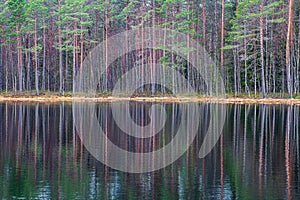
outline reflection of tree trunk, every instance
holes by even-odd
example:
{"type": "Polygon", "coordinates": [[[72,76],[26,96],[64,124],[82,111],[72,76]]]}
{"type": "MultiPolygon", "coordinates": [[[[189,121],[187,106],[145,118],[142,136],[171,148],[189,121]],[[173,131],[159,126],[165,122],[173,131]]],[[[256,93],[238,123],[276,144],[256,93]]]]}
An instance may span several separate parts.
{"type": "MultiPolygon", "coordinates": [[[[254,115],[253,119],[254,117],[253,122],[253,133],[252,131],[253,137],[253,141],[256,141],[256,132],[257,128],[256,130],[257,124],[257,105],[254,105],[254,115]]],[[[251,151],[252,155],[252,160],[255,160],[256,158],[256,142],[253,142],[252,153],[251,151]]],[[[253,177],[256,176],[254,169],[253,171],[252,177],[253,175],[253,177]]]]}
{"type": "Polygon", "coordinates": [[[236,105],[233,105],[234,108],[233,113],[234,117],[233,115],[233,137],[232,141],[233,151],[235,151],[235,146],[236,132],[236,105]]]}
{"type": "MultiPolygon", "coordinates": [[[[65,122],[64,121],[65,127],[65,152],[66,152],[65,156],[65,160],[66,164],[68,161],[69,155],[70,157],[69,152],[69,144],[68,146],[69,142],[69,123],[68,125],[69,121],[70,113],[68,110],[69,109],[66,109],[66,113],[64,118],[65,122]]],[[[66,167],[66,173],[70,172],[69,171],[68,167],[67,169],[66,167]]],[[[72,122],[72,118],[71,116],[70,122],[72,122]]]]}
{"type": "Polygon", "coordinates": [[[42,174],[43,180],[45,175],[44,171],[45,173],[46,159],[46,122],[45,117],[46,119],[45,114],[45,106],[42,106],[42,126],[43,142],[42,146],[43,150],[42,153],[43,151],[43,163],[42,174]]]}
{"type": "Polygon", "coordinates": [[[258,179],[259,185],[258,184],[259,192],[259,197],[262,197],[262,191],[261,191],[263,186],[262,185],[263,169],[263,152],[264,136],[264,132],[265,118],[265,114],[266,106],[264,105],[262,105],[261,123],[261,128],[259,144],[259,168],[258,172],[259,180],[258,179]]]}
{"type": "Polygon", "coordinates": [[[290,133],[291,113],[291,106],[288,107],[287,116],[286,124],[285,139],[285,164],[287,180],[286,179],[287,185],[287,199],[291,199],[292,198],[291,194],[292,180],[292,165],[290,159],[291,159],[290,152],[290,133]]]}
{"type": "Polygon", "coordinates": [[[39,108],[39,104],[37,103],[35,107],[35,129],[34,146],[34,170],[33,168],[34,172],[34,179],[36,183],[37,167],[37,155],[38,157],[37,152],[38,139],[39,127],[39,112],[38,114],[39,108]]]}
{"type": "MultiPolygon", "coordinates": [[[[276,110],[274,105],[272,108],[272,125],[271,130],[270,145],[271,145],[270,152],[270,156],[271,154],[272,155],[272,151],[274,148],[273,146],[275,145],[274,140],[275,135],[275,131],[276,115],[276,110]]],[[[271,156],[270,159],[270,165],[272,166],[273,164],[273,160],[275,159],[271,156]]],[[[271,167],[270,172],[272,174],[273,174],[273,170],[271,167]]],[[[276,162],[276,159],[275,160],[276,162]]]]}
{"type": "Polygon", "coordinates": [[[75,145],[76,139],[76,132],[75,123],[73,123],[72,136],[72,155],[73,167],[76,168],[76,143],[75,145]]]}
{"type": "Polygon", "coordinates": [[[241,109],[241,105],[234,105],[234,130],[233,145],[234,151],[236,156],[238,153],[238,148],[239,134],[238,134],[240,130],[241,109]]]}
{"type": "Polygon", "coordinates": [[[18,106],[18,110],[16,105],[15,103],[15,112],[19,111],[19,113],[18,118],[19,116],[18,123],[18,133],[17,142],[16,159],[16,169],[18,169],[17,172],[17,176],[21,175],[20,174],[20,168],[21,156],[23,140],[22,139],[23,132],[22,131],[23,125],[23,121],[22,117],[23,113],[22,105],[21,104],[18,106]]]}
{"type": "MultiPolygon", "coordinates": [[[[300,163],[300,154],[299,149],[300,151],[299,142],[299,123],[295,123],[298,122],[299,122],[299,115],[300,111],[299,110],[299,106],[295,106],[294,108],[295,116],[294,120],[295,130],[294,128],[295,132],[294,132],[296,144],[295,145],[296,153],[295,151],[296,157],[295,155],[296,159],[296,162],[299,163],[300,163]]],[[[298,176],[299,178],[299,173],[298,176]]],[[[299,166],[299,164],[297,165],[299,166]]],[[[299,171],[299,167],[298,168],[299,171]]],[[[300,17],[300,14],[299,15],[300,17]]],[[[299,186],[299,183],[298,184],[299,186]]]]}
{"type": "Polygon", "coordinates": [[[243,144],[244,142],[243,147],[243,175],[245,175],[246,161],[246,155],[247,145],[246,147],[247,141],[247,118],[249,111],[249,107],[245,105],[244,108],[245,108],[244,117],[244,129],[243,144]]]}
{"type": "Polygon", "coordinates": [[[61,161],[62,155],[62,144],[63,128],[63,106],[61,103],[59,106],[59,133],[58,150],[58,156],[57,154],[58,160],[58,173],[57,171],[58,175],[58,194],[60,190],[61,169],[61,165],[62,159],[61,161]]]}
{"type": "Polygon", "coordinates": [[[219,198],[223,199],[224,185],[223,176],[224,178],[224,166],[223,151],[223,132],[220,137],[220,182],[221,188],[220,195],[221,197],[219,198]]]}

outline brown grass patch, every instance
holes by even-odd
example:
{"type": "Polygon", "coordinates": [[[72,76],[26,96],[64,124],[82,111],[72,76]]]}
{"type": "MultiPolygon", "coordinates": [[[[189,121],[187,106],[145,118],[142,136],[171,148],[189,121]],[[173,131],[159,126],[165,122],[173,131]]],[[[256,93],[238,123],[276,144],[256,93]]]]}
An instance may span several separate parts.
{"type": "Polygon", "coordinates": [[[93,98],[85,97],[60,96],[56,95],[46,95],[36,96],[32,95],[28,96],[28,95],[24,96],[20,95],[13,95],[9,96],[0,96],[0,102],[47,102],[51,103],[60,102],[70,102],[74,101],[81,102],[101,102],[124,101],[131,101],[154,102],[170,102],[168,103],[175,102],[203,102],[233,104],[291,104],[300,105],[300,99],[286,99],[268,98],[264,99],[246,98],[228,98],[206,97],[137,97],[127,98],[119,97],[121,98],[115,97],[97,97],[93,98]]]}

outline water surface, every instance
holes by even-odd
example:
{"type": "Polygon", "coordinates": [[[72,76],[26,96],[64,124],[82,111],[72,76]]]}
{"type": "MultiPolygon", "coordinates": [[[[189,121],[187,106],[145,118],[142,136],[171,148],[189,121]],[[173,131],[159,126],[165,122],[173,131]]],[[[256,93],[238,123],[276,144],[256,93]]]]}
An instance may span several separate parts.
{"type": "MultiPolygon", "coordinates": [[[[0,103],[0,198],[8,199],[15,198],[28,198],[99,199],[267,199],[299,199],[300,186],[299,127],[299,107],[284,105],[226,105],[226,119],[222,135],[216,146],[208,156],[203,159],[198,158],[198,154],[209,123],[210,110],[216,105],[200,103],[201,115],[199,123],[199,130],[193,144],[183,156],[171,165],[161,170],[149,173],[139,174],[131,174],[118,171],[105,166],[98,161],[88,152],[83,144],[73,123],[72,108],[72,103],[49,104],[39,103],[0,103]]],[[[179,104],[175,103],[163,103],[167,113],[167,119],[164,129],[155,137],[143,140],[130,137],[121,132],[112,118],[110,103],[97,103],[98,118],[109,139],[119,146],[130,151],[149,152],[160,148],[174,137],[174,132],[178,127],[181,116],[179,104]]],[[[131,102],[131,115],[137,124],[144,125],[151,119],[147,113],[152,103],[141,103],[131,102]]]]}

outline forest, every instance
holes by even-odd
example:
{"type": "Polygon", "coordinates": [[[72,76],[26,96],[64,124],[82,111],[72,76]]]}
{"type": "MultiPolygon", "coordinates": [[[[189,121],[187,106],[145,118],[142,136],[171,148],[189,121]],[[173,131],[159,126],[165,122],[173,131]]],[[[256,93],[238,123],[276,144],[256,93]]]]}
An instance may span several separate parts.
{"type": "MultiPolygon", "coordinates": [[[[156,27],[172,29],[189,35],[203,46],[217,65],[224,81],[227,93],[237,96],[241,94],[263,97],[280,94],[290,98],[299,95],[300,86],[300,1],[288,0],[145,0],[138,1],[131,0],[0,0],[0,90],[4,93],[13,93],[33,92],[37,95],[48,91],[62,93],[74,91],[74,78],[82,66],[83,61],[90,51],[103,41],[107,41],[109,37],[128,30],[141,30],[146,27],[156,27]]],[[[138,61],[138,57],[144,58],[141,62],[146,63],[150,60],[165,63],[171,62],[175,59],[173,53],[167,53],[157,49],[152,49],[124,56],[121,61],[115,62],[109,68],[105,80],[101,85],[99,92],[108,93],[112,90],[115,79],[128,70],[138,61]]],[[[188,77],[190,81],[198,82],[199,78],[193,74],[193,68],[184,62],[174,68],[188,77]]]]}

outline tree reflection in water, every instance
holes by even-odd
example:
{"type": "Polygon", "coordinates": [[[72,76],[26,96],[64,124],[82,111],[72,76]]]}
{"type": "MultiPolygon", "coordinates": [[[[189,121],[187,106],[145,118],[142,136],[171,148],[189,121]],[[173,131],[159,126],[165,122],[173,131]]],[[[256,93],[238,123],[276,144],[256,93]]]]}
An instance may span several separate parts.
{"type": "MultiPolygon", "coordinates": [[[[227,116],[222,136],[213,151],[204,159],[198,159],[198,153],[209,123],[210,108],[215,104],[199,104],[201,111],[201,119],[199,123],[199,133],[186,154],[173,164],[159,171],[143,174],[130,174],[117,171],[103,165],[91,156],[82,144],[78,135],[83,130],[76,130],[73,124],[71,103],[52,104],[2,103],[0,107],[1,118],[0,125],[0,197],[9,199],[13,197],[36,198],[65,198],[130,199],[151,199],[155,198],[170,199],[217,199],[250,199],[263,198],[298,199],[300,187],[299,158],[299,107],[291,105],[226,105],[227,116]]],[[[113,121],[109,103],[99,103],[97,106],[98,112],[97,116],[109,139],[124,149],[141,152],[147,152],[160,148],[172,140],[180,122],[181,113],[177,103],[165,103],[168,119],[162,131],[152,138],[144,140],[133,138],[121,132],[113,121]]],[[[137,124],[144,125],[149,123],[148,109],[152,107],[150,103],[133,103],[131,105],[131,115],[137,124]]]]}

